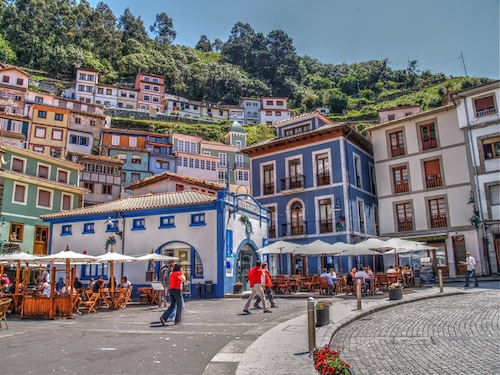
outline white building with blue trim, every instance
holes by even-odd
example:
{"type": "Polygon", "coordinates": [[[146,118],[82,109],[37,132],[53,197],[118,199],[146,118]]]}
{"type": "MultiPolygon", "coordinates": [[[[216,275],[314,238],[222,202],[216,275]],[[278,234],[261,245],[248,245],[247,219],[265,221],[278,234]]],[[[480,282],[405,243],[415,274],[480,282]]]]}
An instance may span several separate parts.
{"type": "MultiPolygon", "coordinates": [[[[55,253],[69,246],[71,250],[96,256],[105,253],[105,243],[112,236],[116,242],[113,246],[117,252],[133,256],[146,254],[153,250],[158,253],[178,257],[188,280],[184,286],[184,294],[197,296],[197,284],[203,285],[210,280],[213,284],[213,293],[207,297],[222,297],[233,290],[233,284],[237,281],[245,281],[247,272],[256,258],[255,251],[267,243],[268,223],[267,210],[247,194],[228,194],[224,188],[216,196],[192,190],[134,196],[119,200],[70,211],[66,211],[42,216],[43,220],[50,223],[50,238],[49,253],[55,253]],[[109,216],[114,224],[105,224],[109,216]]],[[[118,282],[122,276],[127,276],[135,287],[147,285],[146,276],[149,264],[137,262],[115,265],[115,277],[118,282]]],[[[77,275],[84,284],[92,277],[96,278],[101,275],[108,277],[108,265],[82,265],[77,267],[77,275]]],[[[162,265],[156,262],[157,273],[162,265]]]]}

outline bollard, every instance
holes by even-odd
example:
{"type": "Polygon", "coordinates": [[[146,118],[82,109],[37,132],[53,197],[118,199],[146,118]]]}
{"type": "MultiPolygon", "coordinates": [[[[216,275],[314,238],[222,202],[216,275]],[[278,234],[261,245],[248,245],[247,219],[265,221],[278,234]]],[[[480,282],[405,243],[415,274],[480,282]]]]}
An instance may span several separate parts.
{"type": "Polygon", "coordinates": [[[361,279],[357,279],[356,281],[356,285],[357,303],[357,309],[360,310],[361,310],[362,306],[361,301],[361,279]]]}
{"type": "Polygon", "coordinates": [[[439,268],[438,273],[439,281],[440,293],[443,293],[443,283],[442,270],[440,269],[439,268]]]}
{"type": "Polygon", "coordinates": [[[315,301],[313,297],[309,297],[307,301],[308,323],[308,347],[310,352],[315,348],[316,344],[315,318],[315,301]]]}

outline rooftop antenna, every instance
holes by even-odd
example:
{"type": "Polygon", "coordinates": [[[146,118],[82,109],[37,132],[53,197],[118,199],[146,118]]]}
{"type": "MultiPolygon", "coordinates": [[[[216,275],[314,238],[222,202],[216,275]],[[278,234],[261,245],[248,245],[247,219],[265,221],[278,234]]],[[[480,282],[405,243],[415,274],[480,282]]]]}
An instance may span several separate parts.
{"type": "Polygon", "coordinates": [[[468,76],[464,60],[462,52],[461,51],[461,55],[460,56],[462,61],[465,74],[466,77],[468,77],[468,76]]]}

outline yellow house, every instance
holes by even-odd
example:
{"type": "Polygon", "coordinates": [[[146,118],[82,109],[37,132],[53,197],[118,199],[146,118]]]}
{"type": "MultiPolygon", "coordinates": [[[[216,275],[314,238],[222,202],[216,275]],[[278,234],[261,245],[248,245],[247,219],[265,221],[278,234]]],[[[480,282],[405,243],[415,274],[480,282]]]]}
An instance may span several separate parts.
{"type": "Polygon", "coordinates": [[[34,104],[31,110],[31,114],[32,122],[28,140],[28,149],[50,155],[56,157],[65,157],[66,153],[67,136],[68,132],[68,125],[70,114],[70,110],[58,107],[40,104],[34,104]]]}

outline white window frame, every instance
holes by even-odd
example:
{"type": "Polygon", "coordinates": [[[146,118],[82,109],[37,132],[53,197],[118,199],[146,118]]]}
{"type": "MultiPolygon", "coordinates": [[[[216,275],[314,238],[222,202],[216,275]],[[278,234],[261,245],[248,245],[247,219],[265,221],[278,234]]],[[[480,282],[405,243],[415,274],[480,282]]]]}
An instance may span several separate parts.
{"type": "Polygon", "coordinates": [[[57,168],[57,172],[56,181],[59,182],[61,182],[62,181],[59,181],[59,173],[61,172],[66,173],[66,175],[67,177],[65,182],[62,182],[63,183],[69,184],[70,175],[70,171],[69,171],[65,169],[57,168]]]}
{"type": "Polygon", "coordinates": [[[12,202],[10,203],[14,204],[26,206],[27,204],[27,200],[29,185],[27,184],[22,183],[18,182],[14,182],[12,198],[12,202]],[[22,186],[25,188],[24,193],[24,197],[22,202],[16,201],[15,202],[16,187],[18,186],[22,186]]]}
{"type": "Polygon", "coordinates": [[[51,138],[53,140],[62,141],[63,137],[63,130],[59,129],[52,129],[52,133],[51,138]],[[55,136],[57,135],[61,136],[58,138],[55,136]]]}
{"type": "Polygon", "coordinates": [[[66,211],[66,209],[63,208],[64,198],[66,196],[70,198],[70,208],[68,210],[71,210],[73,207],[73,200],[74,196],[70,194],[68,194],[62,193],[61,198],[61,211],[66,211]]]}
{"type": "Polygon", "coordinates": [[[130,137],[129,140],[129,147],[137,147],[137,138],[135,137],[130,137]]]}
{"type": "Polygon", "coordinates": [[[112,137],[111,144],[114,145],[119,145],[120,143],[120,136],[118,135],[112,135],[112,137]]]}
{"type": "Polygon", "coordinates": [[[51,165],[42,163],[38,163],[37,168],[37,176],[43,178],[50,179],[51,173],[51,165]],[[40,167],[46,167],[47,169],[47,176],[43,177],[40,176],[40,167]]]}
{"type": "Polygon", "coordinates": [[[53,204],[54,195],[54,191],[51,189],[37,187],[36,202],[36,208],[38,208],[48,210],[52,210],[53,204]],[[48,207],[39,205],[39,195],[41,190],[45,191],[50,193],[49,205],[48,207]]]}
{"type": "Polygon", "coordinates": [[[37,138],[44,138],[45,140],[46,135],[46,131],[47,129],[45,127],[35,126],[35,132],[34,137],[37,138]],[[43,134],[43,135],[40,134],[44,133],[43,134]]]}

